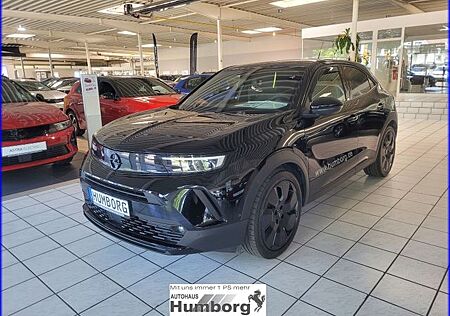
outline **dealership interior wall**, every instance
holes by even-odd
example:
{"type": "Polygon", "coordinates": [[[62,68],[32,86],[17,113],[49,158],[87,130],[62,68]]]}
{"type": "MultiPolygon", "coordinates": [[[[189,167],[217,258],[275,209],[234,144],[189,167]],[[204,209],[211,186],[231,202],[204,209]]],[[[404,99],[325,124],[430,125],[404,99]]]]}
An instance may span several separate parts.
{"type": "Polygon", "coordinates": [[[2,173],[2,315],[34,316],[39,315],[141,315],[154,316],[169,315],[169,284],[266,284],[267,316],[340,315],[375,316],[448,315],[448,2],[444,0],[221,0],[172,1],[76,0],[3,0],[2,5],[2,75],[16,81],[75,78],[88,74],[123,77],[156,77],[156,67],[167,84],[174,86],[173,80],[190,76],[191,35],[198,32],[196,74],[213,73],[230,66],[272,61],[332,59],[347,60],[352,55],[336,50],[335,39],[347,29],[356,29],[360,38],[358,50],[359,60],[394,97],[399,120],[394,165],[386,178],[368,177],[362,170],[303,207],[298,231],[286,252],[271,260],[250,255],[240,248],[185,255],[164,255],[118,238],[92,224],[83,213],[84,195],[80,187],[80,168],[91,145],[87,132],[77,137],[78,151],[69,165],[59,166],[49,164],[2,173]],[[137,8],[161,4],[164,8],[137,18],[123,13],[125,2],[137,8]],[[152,34],[157,38],[157,60],[152,34]]]}

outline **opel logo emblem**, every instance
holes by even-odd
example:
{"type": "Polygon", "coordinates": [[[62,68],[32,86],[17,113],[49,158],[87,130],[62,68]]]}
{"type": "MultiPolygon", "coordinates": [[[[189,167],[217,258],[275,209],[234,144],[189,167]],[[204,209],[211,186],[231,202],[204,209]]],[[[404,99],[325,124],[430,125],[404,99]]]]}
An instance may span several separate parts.
{"type": "Polygon", "coordinates": [[[117,170],[121,167],[122,163],[120,156],[116,153],[114,153],[110,155],[110,164],[112,168],[112,169],[117,170]]]}

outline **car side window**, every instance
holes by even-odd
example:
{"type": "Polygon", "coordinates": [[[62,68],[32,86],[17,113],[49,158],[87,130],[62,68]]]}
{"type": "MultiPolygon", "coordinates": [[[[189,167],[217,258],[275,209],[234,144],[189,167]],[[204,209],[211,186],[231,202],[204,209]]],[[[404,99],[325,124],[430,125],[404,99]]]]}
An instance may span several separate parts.
{"type": "Polygon", "coordinates": [[[321,97],[333,97],[341,101],[345,101],[345,91],[340,74],[338,67],[327,67],[326,69],[322,69],[312,93],[312,97],[311,100],[313,101],[321,97]]]}
{"type": "Polygon", "coordinates": [[[116,91],[115,90],[110,83],[102,81],[102,82],[99,83],[99,95],[101,96],[103,95],[114,96],[116,95],[116,91]]]}
{"type": "Polygon", "coordinates": [[[343,73],[344,80],[348,83],[350,91],[350,98],[353,99],[357,98],[365,94],[371,90],[371,86],[368,78],[366,74],[360,70],[356,68],[352,67],[344,66],[343,73]]]}

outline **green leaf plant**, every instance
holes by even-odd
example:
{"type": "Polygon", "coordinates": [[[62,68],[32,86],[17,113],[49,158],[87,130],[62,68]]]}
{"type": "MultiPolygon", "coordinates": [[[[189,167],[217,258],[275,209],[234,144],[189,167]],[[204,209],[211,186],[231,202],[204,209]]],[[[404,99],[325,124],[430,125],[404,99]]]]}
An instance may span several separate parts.
{"type": "Polygon", "coordinates": [[[334,45],[337,51],[341,54],[347,54],[348,58],[350,58],[350,50],[354,50],[355,52],[356,61],[359,62],[361,61],[361,57],[359,55],[358,50],[359,46],[360,38],[359,34],[357,34],[356,41],[356,49],[354,43],[352,43],[351,39],[351,35],[350,28],[347,28],[347,29],[336,37],[334,45]]]}

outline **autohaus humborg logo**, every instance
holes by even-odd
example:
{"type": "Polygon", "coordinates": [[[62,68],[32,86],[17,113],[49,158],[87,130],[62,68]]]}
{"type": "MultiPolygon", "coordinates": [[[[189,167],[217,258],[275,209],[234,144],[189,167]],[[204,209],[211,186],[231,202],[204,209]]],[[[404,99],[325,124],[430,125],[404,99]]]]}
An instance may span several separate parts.
{"type": "Polygon", "coordinates": [[[189,316],[212,315],[222,316],[229,315],[243,315],[266,316],[266,285],[262,284],[172,284],[170,287],[170,300],[169,307],[171,316],[189,316]]]}

